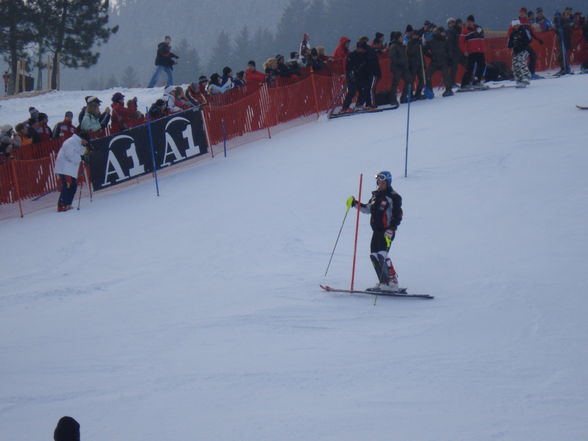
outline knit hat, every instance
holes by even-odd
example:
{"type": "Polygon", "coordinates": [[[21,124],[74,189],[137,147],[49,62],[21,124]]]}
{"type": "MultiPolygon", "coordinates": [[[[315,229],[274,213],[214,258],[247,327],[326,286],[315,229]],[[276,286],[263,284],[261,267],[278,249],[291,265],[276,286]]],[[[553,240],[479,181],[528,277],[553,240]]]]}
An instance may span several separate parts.
{"type": "Polygon", "coordinates": [[[65,117],[68,117],[73,118],[73,112],[69,111],[68,111],[65,113],[65,117]]]}
{"type": "Polygon", "coordinates": [[[473,15],[470,15],[468,16],[466,21],[475,22],[475,19],[473,15]]]}
{"type": "Polygon", "coordinates": [[[80,439],[80,424],[73,418],[68,416],[64,416],[59,420],[54,432],[54,441],[75,441],[80,439]]]}
{"type": "Polygon", "coordinates": [[[412,25],[408,24],[405,29],[405,33],[408,33],[413,31],[414,29],[412,25]]]}

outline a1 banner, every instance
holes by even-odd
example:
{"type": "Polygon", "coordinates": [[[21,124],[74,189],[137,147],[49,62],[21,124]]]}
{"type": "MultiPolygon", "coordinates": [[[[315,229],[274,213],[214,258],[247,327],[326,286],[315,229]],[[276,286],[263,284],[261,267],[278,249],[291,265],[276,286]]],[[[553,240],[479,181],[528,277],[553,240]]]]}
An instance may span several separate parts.
{"type": "MultiPolygon", "coordinates": [[[[93,189],[98,190],[118,184],[148,173],[153,172],[153,162],[149,138],[149,129],[147,123],[112,136],[91,141],[93,148],[90,158],[90,167],[93,189]]],[[[151,128],[155,157],[155,165],[158,170],[207,153],[208,149],[202,114],[200,110],[190,109],[151,122],[151,128]]]]}

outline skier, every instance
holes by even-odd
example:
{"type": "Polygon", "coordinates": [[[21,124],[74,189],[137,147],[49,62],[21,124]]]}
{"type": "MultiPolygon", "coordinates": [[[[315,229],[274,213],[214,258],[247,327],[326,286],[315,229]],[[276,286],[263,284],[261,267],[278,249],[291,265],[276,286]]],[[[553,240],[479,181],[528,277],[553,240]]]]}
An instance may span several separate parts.
{"type": "Polygon", "coordinates": [[[527,59],[529,55],[528,49],[531,42],[531,37],[530,32],[527,27],[522,25],[518,19],[512,20],[512,31],[509,37],[508,43],[508,47],[512,49],[512,66],[517,88],[523,88],[530,84],[531,72],[527,64],[527,59]]]}
{"type": "MultiPolygon", "coordinates": [[[[373,231],[370,249],[370,258],[379,280],[378,284],[371,289],[392,292],[399,292],[397,274],[387,253],[396,234],[396,230],[402,219],[402,197],[392,189],[392,174],[388,171],[382,171],[376,175],[377,190],[372,192],[372,196],[367,204],[360,204],[360,212],[371,214],[370,223],[373,231]]],[[[348,206],[357,206],[357,202],[353,196],[347,199],[348,206]]]]}
{"type": "Polygon", "coordinates": [[[90,149],[90,136],[88,132],[80,130],[65,141],[59,151],[56,158],[54,172],[59,176],[61,183],[61,191],[58,203],[57,212],[67,211],[73,208],[72,204],[77,187],[77,180],[80,163],[82,156],[87,154],[90,149]]]}
{"type": "Polygon", "coordinates": [[[461,84],[461,88],[466,90],[481,87],[480,82],[484,73],[486,64],[485,59],[485,38],[483,29],[476,23],[473,15],[469,15],[460,37],[460,49],[466,57],[466,71],[463,76],[461,84]],[[473,80],[473,86],[470,84],[473,80]]]}

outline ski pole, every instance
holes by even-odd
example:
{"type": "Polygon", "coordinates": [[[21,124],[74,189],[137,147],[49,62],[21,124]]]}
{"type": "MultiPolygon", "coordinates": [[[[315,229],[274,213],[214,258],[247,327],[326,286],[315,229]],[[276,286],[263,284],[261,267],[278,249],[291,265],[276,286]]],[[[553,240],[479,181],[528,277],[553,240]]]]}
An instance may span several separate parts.
{"type": "Polygon", "coordinates": [[[89,180],[89,174],[87,170],[87,164],[84,164],[84,176],[88,186],[90,198],[90,201],[92,204],[93,200],[93,193],[90,181],[89,180]]]}
{"type": "Polygon", "coordinates": [[[407,122],[406,137],[405,158],[405,171],[404,176],[406,179],[407,175],[408,153],[409,141],[409,131],[410,117],[411,89],[411,85],[409,85],[408,90],[407,112],[407,122]]]}
{"type": "Polygon", "coordinates": [[[332,251],[324,276],[326,277],[332,261],[336,247],[337,247],[340,236],[348,214],[350,207],[351,209],[351,204],[353,200],[352,198],[349,198],[348,201],[344,218],[338,234],[336,240],[335,244],[332,251]],[[349,203],[349,199],[351,199],[351,203],[349,203]]]}
{"type": "Polygon", "coordinates": [[[83,186],[83,182],[82,182],[79,187],[79,191],[78,204],[77,209],[79,212],[81,203],[81,198],[83,186]]]}

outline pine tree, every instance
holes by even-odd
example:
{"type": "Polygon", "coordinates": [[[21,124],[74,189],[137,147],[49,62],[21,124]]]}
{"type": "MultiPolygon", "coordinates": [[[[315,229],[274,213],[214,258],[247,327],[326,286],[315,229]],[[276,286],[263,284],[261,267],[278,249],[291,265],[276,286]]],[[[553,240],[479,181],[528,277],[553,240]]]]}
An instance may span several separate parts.
{"type": "MultiPolygon", "coordinates": [[[[92,50],[95,45],[99,46],[107,42],[111,35],[117,32],[118,26],[111,28],[107,27],[109,16],[109,0],[47,0],[50,7],[51,13],[48,17],[48,32],[46,36],[47,44],[53,55],[53,63],[55,67],[59,62],[67,67],[76,68],[82,67],[87,68],[97,63],[99,53],[92,50]]],[[[55,89],[57,85],[57,69],[54,69],[51,80],[51,88],[55,89]]]]}
{"type": "Polygon", "coordinates": [[[22,59],[29,59],[25,49],[29,43],[33,41],[34,35],[31,29],[33,15],[30,6],[24,0],[2,0],[0,3],[0,50],[3,54],[10,67],[10,79],[8,89],[8,94],[13,94],[16,89],[16,74],[18,66],[18,61],[22,59]]]}
{"type": "Polygon", "coordinates": [[[262,61],[257,66],[259,70],[263,70],[262,64],[269,58],[274,57],[277,53],[278,49],[276,46],[276,41],[272,33],[267,29],[258,28],[256,31],[252,40],[252,44],[254,59],[262,61]]]}
{"type": "Polygon", "coordinates": [[[213,48],[211,57],[208,64],[208,70],[211,74],[216,72],[217,73],[222,74],[222,70],[226,65],[230,66],[229,61],[230,63],[231,48],[230,39],[228,33],[223,30],[219,35],[216,45],[213,48]]]}
{"type": "Polygon", "coordinates": [[[106,81],[105,88],[108,89],[114,88],[119,86],[119,83],[114,74],[112,74],[110,78],[106,81]]]}
{"type": "Polygon", "coordinates": [[[128,66],[124,71],[121,80],[121,86],[129,88],[133,87],[137,87],[138,85],[137,73],[133,66],[128,66]]]}
{"type": "Polygon", "coordinates": [[[179,44],[173,51],[180,57],[179,63],[174,68],[175,73],[174,77],[177,83],[182,84],[188,84],[192,82],[196,82],[199,75],[201,75],[201,71],[200,58],[197,51],[190,47],[186,39],[182,39],[179,44]]]}
{"type": "Polygon", "coordinates": [[[244,70],[248,62],[252,56],[252,43],[248,27],[245,25],[235,39],[235,42],[233,48],[233,54],[231,58],[235,65],[235,71],[244,70]]]}

